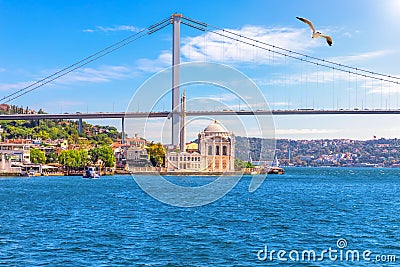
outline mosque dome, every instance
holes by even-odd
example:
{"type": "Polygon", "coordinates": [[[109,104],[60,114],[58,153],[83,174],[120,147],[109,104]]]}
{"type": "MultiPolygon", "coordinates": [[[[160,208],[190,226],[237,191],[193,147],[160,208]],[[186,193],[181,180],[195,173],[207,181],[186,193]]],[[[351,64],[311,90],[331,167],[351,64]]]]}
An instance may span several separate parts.
{"type": "Polygon", "coordinates": [[[204,132],[222,132],[226,133],[227,132],[226,129],[225,130],[223,126],[222,126],[215,120],[214,122],[207,126],[204,130],[204,132]]]}

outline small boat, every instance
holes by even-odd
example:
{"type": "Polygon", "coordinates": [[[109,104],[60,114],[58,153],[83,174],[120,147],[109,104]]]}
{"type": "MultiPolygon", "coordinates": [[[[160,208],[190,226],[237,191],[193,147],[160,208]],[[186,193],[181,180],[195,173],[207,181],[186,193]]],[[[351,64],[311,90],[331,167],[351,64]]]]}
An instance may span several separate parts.
{"type": "Polygon", "coordinates": [[[279,167],[269,167],[268,170],[268,174],[284,174],[285,172],[283,168],[279,167]]]}
{"type": "Polygon", "coordinates": [[[26,171],[21,171],[21,176],[24,177],[29,177],[32,176],[28,174],[30,173],[26,171]]]}
{"type": "Polygon", "coordinates": [[[283,168],[279,167],[279,161],[276,155],[275,156],[272,164],[269,168],[268,166],[268,174],[284,174],[285,172],[283,168]]]}
{"type": "Polygon", "coordinates": [[[30,171],[21,171],[21,176],[26,177],[40,176],[33,170],[28,170],[30,171]]]}
{"type": "Polygon", "coordinates": [[[98,179],[100,176],[101,175],[97,172],[95,167],[88,167],[83,175],[83,178],[94,179],[98,179]]]}

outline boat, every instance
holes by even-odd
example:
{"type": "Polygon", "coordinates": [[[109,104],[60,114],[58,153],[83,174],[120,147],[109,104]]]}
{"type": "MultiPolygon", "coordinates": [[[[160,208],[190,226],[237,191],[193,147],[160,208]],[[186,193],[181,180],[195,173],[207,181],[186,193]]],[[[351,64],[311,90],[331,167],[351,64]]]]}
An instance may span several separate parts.
{"type": "Polygon", "coordinates": [[[21,171],[21,176],[24,177],[30,177],[33,175],[29,175],[31,174],[27,171],[21,171]]]}
{"type": "Polygon", "coordinates": [[[268,174],[284,174],[285,172],[283,168],[279,167],[280,162],[279,161],[276,155],[275,154],[274,160],[271,166],[269,167],[268,168],[268,174]]]}
{"type": "Polygon", "coordinates": [[[83,178],[94,179],[98,179],[100,176],[101,175],[97,172],[95,167],[88,167],[85,171],[83,175],[83,178]]]}
{"type": "Polygon", "coordinates": [[[26,177],[40,176],[40,174],[35,172],[34,170],[31,170],[27,171],[21,171],[21,176],[26,177]]]}
{"type": "Polygon", "coordinates": [[[268,174],[283,174],[285,173],[284,169],[280,167],[272,166],[273,167],[269,167],[268,170],[268,174]]]}

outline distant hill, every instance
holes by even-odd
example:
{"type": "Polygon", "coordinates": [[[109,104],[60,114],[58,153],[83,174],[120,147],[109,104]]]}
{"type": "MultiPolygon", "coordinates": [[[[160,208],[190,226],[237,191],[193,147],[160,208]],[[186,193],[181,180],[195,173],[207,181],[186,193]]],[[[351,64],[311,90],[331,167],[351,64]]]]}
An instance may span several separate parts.
{"type": "Polygon", "coordinates": [[[244,161],[248,161],[253,160],[253,161],[266,160],[273,160],[273,155],[275,148],[275,144],[274,140],[269,139],[253,138],[254,137],[248,138],[244,137],[236,136],[235,153],[235,157],[239,159],[244,161]]]}
{"type": "Polygon", "coordinates": [[[45,140],[50,139],[54,140],[59,139],[64,139],[68,140],[70,144],[77,144],[84,139],[90,143],[99,145],[106,144],[110,144],[122,138],[122,134],[113,126],[105,126],[93,125],[83,122],[82,127],[82,133],[78,133],[78,125],[77,121],[69,120],[14,120],[12,121],[0,121],[0,125],[2,130],[1,136],[2,140],[7,139],[38,139],[45,140]]]}
{"type": "MultiPolygon", "coordinates": [[[[280,139],[276,140],[276,156],[283,165],[293,164],[299,166],[373,166],[400,167],[400,139],[382,139],[365,140],[335,139],[305,140],[298,140],[280,139]]],[[[242,160],[258,160],[259,158],[263,160],[271,160],[274,143],[270,140],[256,138],[236,137],[236,144],[235,149],[236,157],[242,160]]]]}

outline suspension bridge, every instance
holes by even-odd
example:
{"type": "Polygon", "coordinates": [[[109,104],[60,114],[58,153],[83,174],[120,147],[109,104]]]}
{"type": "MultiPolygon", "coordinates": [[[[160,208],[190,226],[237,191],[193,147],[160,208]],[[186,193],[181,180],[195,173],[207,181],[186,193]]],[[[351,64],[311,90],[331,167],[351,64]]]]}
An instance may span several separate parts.
{"type": "MultiPolygon", "coordinates": [[[[397,94],[395,101],[389,99],[383,97],[384,89],[397,87],[400,81],[400,77],[351,66],[320,58],[282,47],[274,45],[233,30],[229,30],[187,17],[180,14],[172,14],[172,15],[146,28],[87,57],[48,76],[1,98],[0,102],[9,103],[89,64],[148,35],[152,35],[172,24],[172,102],[171,111],[121,112],[107,112],[48,114],[21,114],[1,115],[0,120],[28,120],[51,119],[77,119],[79,123],[79,130],[82,131],[82,119],[122,119],[122,130],[124,134],[124,118],[171,118],[172,128],[172,145],[179,145],[180,120],[181,114],[180,105],[180,71],[181,49],[181,25],[222,38],[222,47],[224,42],[234,42],[243,46],[248,47],[254,51],[253,58],[258,57],[259,53],[268,54],[268,60],[274,62],[278,60],[286,62],[295,62],[316,68],[315,72],[311,74],[301,74],[300,81],[311,80],[318,85],[318,80],[326,80],[341,86],[339,80],[346,80],[349,88],[351,83],[356,84],[355,96],[348,96],[348,106],[345,108],[334,95],[334,87],[332,91],[332,103],[331,108],[316,108],[305,100],[306,104],[294,109],[278,109],[266,110],[260,109],[240,110],[217,110],[209,111],[205,110],[193,111],[189,110],[185,112],[185,116],[201,116],[234,115],[244,116],[255,115],[339,115],[400,114],[397,94]],[[367,88],[380,88],[380,99],[370,99],[369,103],[375,101],[375,105],[367,104],[367,88]],[[390,106],[391,102],[397,102],[396,107],[390,106]],[[351,98],[355,100],[355,104],[351,104],[351,98]],[[365,90],[362,93],[357,86],[365,90]]],[[[285,73],[283,78],[288,78],[285,73]]]]}

